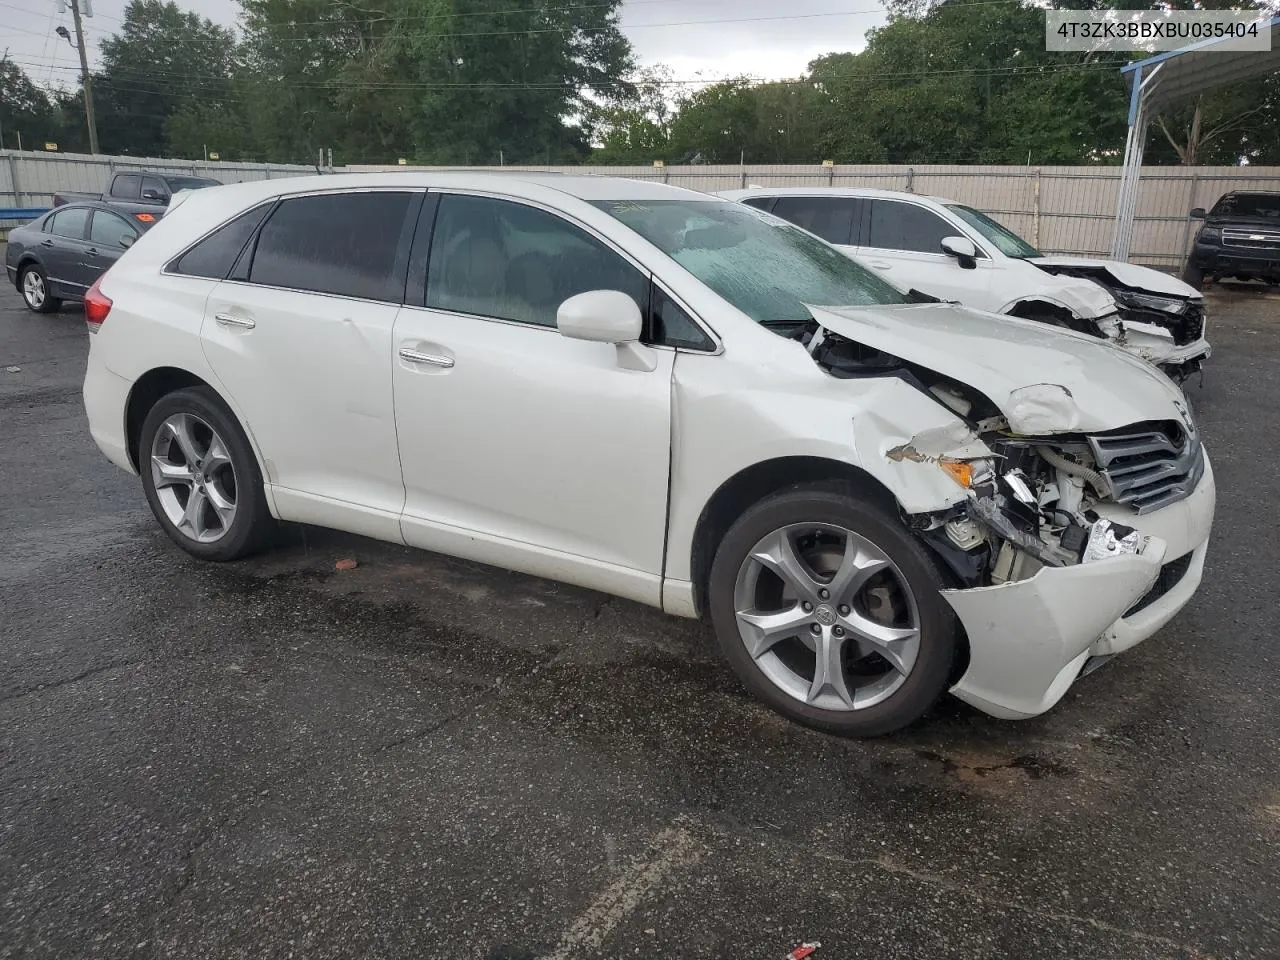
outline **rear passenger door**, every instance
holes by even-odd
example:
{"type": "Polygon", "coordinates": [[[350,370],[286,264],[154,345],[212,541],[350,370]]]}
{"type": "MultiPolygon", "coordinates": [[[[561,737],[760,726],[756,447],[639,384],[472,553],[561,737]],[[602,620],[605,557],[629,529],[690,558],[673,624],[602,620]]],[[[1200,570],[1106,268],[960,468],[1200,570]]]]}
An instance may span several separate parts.
{"type": "MultiPolygon", "coordinates": [[[[409,243],[423,196],[421,191],[368,190],[285,197],[264,216],[226,277],[213,288],[206,305],[201,334],[208,360],[222,385],[242,411],[261,451],[278,513],[284,518],[333,526],[388,539],[399,539],[399,517],[404,501],[392,400],[392,330],[402,300],[409,243]]],[[[231,245],[246,230],[232,221],[231,245]]]]}
{"type": "Polygon", "coordinates": [[[869,215],[866,220],[864,236],[857,250],[860,260],[903,290],[914,288],[935,296],[960,302],[980,309],[997,310],[1001,304],[993,291],[993,261],[979,248],[980,255],[972,268],[966,268],[955,258],[941,251],[941,241],[947,237],[968,235],[963,231],[920,203],[869,197],[869,215]]]}

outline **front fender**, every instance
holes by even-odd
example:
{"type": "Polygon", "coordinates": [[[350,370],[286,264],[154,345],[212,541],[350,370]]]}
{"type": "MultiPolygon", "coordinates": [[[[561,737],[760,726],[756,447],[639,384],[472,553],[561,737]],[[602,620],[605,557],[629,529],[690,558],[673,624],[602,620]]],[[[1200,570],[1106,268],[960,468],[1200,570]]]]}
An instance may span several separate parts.
{"type": "Polygon", "coordinates": [[[814,366],[811,373],[768,388],[733,365],[685,355],[677,365],[673,382],[674,423],[666,578],[690,581],[694,538],[701,513],[716,492],[740,472],[762,462],[792,457],[817,458],[855,467],[885,487],[907,514],[942,510],[964,499],[965,493],[937,464],[939,456],[982,457],[991,453],[963,421],[933,399],[896,376],[842,380],[831,377],[814,366]]]}

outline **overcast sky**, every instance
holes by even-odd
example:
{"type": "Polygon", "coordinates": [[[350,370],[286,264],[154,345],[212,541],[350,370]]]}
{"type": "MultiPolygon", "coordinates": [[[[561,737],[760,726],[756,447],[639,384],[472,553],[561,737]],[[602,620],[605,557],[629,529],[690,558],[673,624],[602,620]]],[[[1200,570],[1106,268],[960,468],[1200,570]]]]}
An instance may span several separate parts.
{"type": "MultiPolygon", "coordinates": [[[[773,78],[797,77],[812,58],[828,52],[862,49],[864,32],[884,21],[884,12],[874,0],[759,0],[624,0],[622,24],[642,64],[667,63],[676,78],[717,78],[740,75],[773,78]]],[[[73,48],[53,32],[60,23],[71,29],[71,11],[58,12],[58,0],[0,0],[0,47],[39,82],[74,81],[78,60],[73,48]]],[[[127,0],[92,0],[95,16],[85,21],[91,58],[96,55],[96,40],[117,30],[127,0]]],[[[233,0],[176,0],[181,7],[193,9],[218,22],[234,27],[239,7],[233,0]]]]}

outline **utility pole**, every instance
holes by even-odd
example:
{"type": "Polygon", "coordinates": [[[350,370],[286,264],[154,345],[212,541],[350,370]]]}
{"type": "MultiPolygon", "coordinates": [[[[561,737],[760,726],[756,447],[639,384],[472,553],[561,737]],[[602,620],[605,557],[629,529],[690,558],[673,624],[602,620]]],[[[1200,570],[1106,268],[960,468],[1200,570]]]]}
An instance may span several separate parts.
{"type": "MultiPolygon", "coordinates": [[[[9,52],[9,48],[6,47],[3,56],[0,56],[0,71],[2,71],[4,66],[7,61],[9,52]]],[[[0,150],[4,150],[3,128],[2,123],[0,123],[0,150]]]]}
{"type": "Polygon", "coordinates": [[[85,111],[89,137],[90,153],[95,155],[99,153],[98,141],[94,111],[91,80],[88,66],[84,40],[80,4],[80,0],[70,0],[73,16],[78,50],[81,68],[81,73],[85,104],[85,111]]]}

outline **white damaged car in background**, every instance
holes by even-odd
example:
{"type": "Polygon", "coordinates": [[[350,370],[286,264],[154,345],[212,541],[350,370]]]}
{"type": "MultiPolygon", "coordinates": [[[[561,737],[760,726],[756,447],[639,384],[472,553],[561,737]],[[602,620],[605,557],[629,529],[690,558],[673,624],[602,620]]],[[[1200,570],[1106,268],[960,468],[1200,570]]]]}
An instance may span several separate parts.
{"type": "Polygon", "coordinates": [[[900,192],[853,188],[755,188],[722,192],[720,196],[763,209],[807,229],[870,266],[902,290],[915,289],[941,299],[957,301],[976,308],[1062,326],[1108,340],[1154,364],[1180,383],[1199,370],[1212,351],[1204,336],[1205,311],[1202,293],[1183,281],[1154,269],[1118,261],[1045,255],[982,211],[944,199],[900,192]]]}
{"type": "Polygon", "coordinates": [[[598,177],[442,173],[331,176],[195,190],[127,252],[84,298],[91,345],[83,392],[92,437],[110,461],[136,474],[159,525],[192,556],[232,561],[266,545],[276,520],[319,524],[559,580],[711,621],[721,652],[746,687],[774,709],[801,722],[846,735],[882,734],[918,720],[946,690],[998,718],[1032,717],[1051,708],[1080,675],[1157,632],[1190,600],[1201,580],[1215,503],[1213,472],[1179,388],[1145,362],[1090,336],[944,303],[915,301],[813,235],[750,207],[663,185],[598,177]]]}

